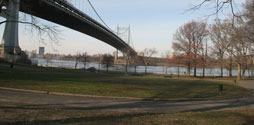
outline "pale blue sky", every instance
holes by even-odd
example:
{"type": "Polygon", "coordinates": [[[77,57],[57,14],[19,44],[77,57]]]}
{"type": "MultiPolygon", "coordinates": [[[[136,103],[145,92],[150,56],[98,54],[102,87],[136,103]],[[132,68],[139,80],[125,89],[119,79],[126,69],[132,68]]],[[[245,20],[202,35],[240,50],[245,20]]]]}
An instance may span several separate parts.
{"type": "MultiPolygon", "coordinates": [[[[171,44],[173,39],[173,35],[177,28],[191,20],[198,20],[205,19],[205,14],[209,14],[208,10],[212,8],[208,7],[199,11],[184,13],[187,9],[198,3],[201,0],[179,0],[175,1],[171,0],[90,0],[106,23],[113,29],[116,29],[117,26],[130,26],[131,28],[132,36],[134,47],[137,51],[141,51],[145,48],[156,48],[159,52],[158,56],[170,49],[171,49],[171,44]]],[[[111,53],[116,50],[112,47],[102,42],[88,36],[64,27],[63,26],[59,26],[62,36],[62,40],[60,40],[60,45],[53,46],[58,50],[55,53],[66,54],[74,54],[78,52],[88,52],[89,54],[106,53],[111,53]]],[[[20,45],[23,50],[34,50],[39,47],[39,43],[37,38],[31,35],[28,31],[24,30],[24,26],[20,26],[20,45]]],[[[50,43],[46,45],[40,44],[46,47],[46,52],[53,53],[53,50],[50,43]]],[[[3,25],[0,25],[0,32],[2,38],[3,25]]],[[[55,25],[57,24],[48,23],[51,25],[55,25]]],[[[245,0],[240,0],[240,2],[245,0]]]]}

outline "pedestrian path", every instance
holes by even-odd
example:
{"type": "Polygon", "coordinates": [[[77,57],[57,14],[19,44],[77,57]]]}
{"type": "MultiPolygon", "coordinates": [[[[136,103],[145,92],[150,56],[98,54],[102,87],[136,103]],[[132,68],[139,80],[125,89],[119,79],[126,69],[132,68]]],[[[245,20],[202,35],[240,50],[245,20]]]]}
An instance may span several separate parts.
{"type": "MultiPolygon", "coordinates": [[[[98,98],[80,97],[67,96],[51,95],[40,93],[23,92],[19,91],[5,90],[0,90],[0,107],[5,108],[3,107],[10,108],[9,106],[17,108],[28,109],[50,109],[52,108],[57,109],[83,110],[100,111],[133,111],[137,112],[160,113],[185,112],[205,111],[209,111],[231,109],[254,109],[254,93],[252,93],[248,96],[242,98],[236,99],[219,100],[197,101],[159,101],[139,100],[117,99],[98,98]]],[[[242,81],[239,85],[251,91],[254,90],[254,81],[242,81]]]]}

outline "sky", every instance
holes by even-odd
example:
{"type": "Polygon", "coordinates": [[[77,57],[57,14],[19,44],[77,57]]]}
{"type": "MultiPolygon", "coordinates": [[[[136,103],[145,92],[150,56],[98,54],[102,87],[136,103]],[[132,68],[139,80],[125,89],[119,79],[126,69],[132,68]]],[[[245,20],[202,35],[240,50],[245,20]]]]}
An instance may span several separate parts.
{"type": "MultiPolygon", "coordinates": [[[[211,13],[211,6],[207,6],[205,5],[203,9],[195,11],[185,11],[201,2],[201,0],[132,0],[90,0],[100,15],[107,24],[111,29],[116,30],[116,26],[125,27],[130,26],[131,30],[133,45],[134,49],[139,52],[147,48],[155,48],[158,52],[157,56],[161,56],[167,51],[171,50],[171,46],[173,41],[173,35],[178,28],[188,22],[194,20],[203,20],[207,19],[207,15],[211,13]]],[[[38,50],[39,46],[44,46],[47,53],[66,54],[73,54],[85,52],[89,54],[108,53],[112,54],[116,49],[105,43],[96,39],[86,35],[53,23],[43,20],[39,19],[40,23],[56,26],[59,31],[61,37],[58,44],[53,43],[46,39],[44,42],[39,42],[36,33],[32,33],[28,30],[27,26],[20,25],[19,30],[19,40],[20,46],[22,50],[38,50]]],[[[240,10],[240,6],[244,0],[239,0],[235,2],[236,10],[240,10]]],[[[220,15],[223,18],[227,16],[230,11],[226,10],[220,15]]],[[[0,25],[0,37],[2,38],[4,27],[4,25],[0,25]]],[[[211,17],[208,19],[212,21],[211,17]]],[[[0,18],[1,21],[5,19],[0,18]]],[[[70,1],[74,3],[74,0],[70,1]]]]}

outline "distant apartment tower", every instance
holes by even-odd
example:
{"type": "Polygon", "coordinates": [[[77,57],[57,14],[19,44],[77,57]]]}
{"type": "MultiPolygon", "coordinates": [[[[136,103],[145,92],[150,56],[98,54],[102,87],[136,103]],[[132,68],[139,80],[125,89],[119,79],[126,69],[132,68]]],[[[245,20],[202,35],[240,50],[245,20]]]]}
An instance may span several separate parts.
{"type": "Polygon", "coordinates": [[[39,47],[39,55],[44,55],[45,49],[45,47],[39,47]]]}

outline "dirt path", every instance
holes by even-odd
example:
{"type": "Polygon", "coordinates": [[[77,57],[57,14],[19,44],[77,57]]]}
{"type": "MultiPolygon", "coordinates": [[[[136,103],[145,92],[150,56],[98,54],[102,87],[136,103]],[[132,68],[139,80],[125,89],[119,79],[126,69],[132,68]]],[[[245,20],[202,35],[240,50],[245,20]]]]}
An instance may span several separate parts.
{"type": "Polygon", "coordinates": [[[254,80],[245,80],[247,81],[242,81],[240,82],[240,86],[244,87],[245,88],[250,90],[254,90],[254,80]]]}
{"type": "MultiPolygon", "coordinates": [[[[254,96],[253,92],[250,96],[244,98],[236,99],[223,100],[209,101],[150,101],[142,100],[136,101],[138,100],[116,99],[109,99],[87,98],[67,96],[62,96],[42,94],[25,92],[14,91],[4,90],[0,90],[0,106],[2,109],[10,107],[22,108],[23,109],[46,109],[55,108],[60,109],[83,110],[90,110],[121,111],[133,111],[138,112],[161,113],[178,112],[201,111],[221,110],[228,109],[245,109],[254,108],[254,96]]],[[[245,81],[239,84],[248,89],[254,90],[254,81],[245,81]]]]}

